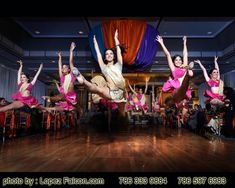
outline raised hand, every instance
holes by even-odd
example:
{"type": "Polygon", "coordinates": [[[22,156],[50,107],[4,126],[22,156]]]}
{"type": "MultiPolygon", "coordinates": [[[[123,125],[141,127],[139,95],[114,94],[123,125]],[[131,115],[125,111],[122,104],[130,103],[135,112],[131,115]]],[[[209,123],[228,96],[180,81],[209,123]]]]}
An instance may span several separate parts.
{"type": "Polygon", "coordinates": [[[93,38],[93,42],[96,43],[97,43],[96,36],[94,34],[93,38]]]}
{"type": "Polygon", "coordinates": [[[43,63],[41,63],[39,68],[42,69],[43,67],[43,63]]]}
{"type": "Polygon", "coordinates": [[[72,42],[70,47],[70,51],[72,51],[76,48],[76,44],[73,42],[72,42]]]}
{"type": "Polygon", "coordinates": [[[214,62],[217,62],[218,58],[218,56],[215,56],[214,58],[214,62]]]}
{"type": "Polygon", "coordinates": [[[118,39],[118,30],[116,29],[114,37],[116,39],[118,39]]]}
{"type": "Polygon", "coordinates": [[[186,43],[187,41],[187,37],[185,35],[183,38],[183,42],[186,43]]]}
{"type": "Polygon", "coordinates": [[[22,60],[18,60],[20,61],[16,61],[20,64],[21,67],[23,64],[22,60]]]}
{"type": "Polygon", "coordinates": [[[157,35],[156,40],[158,42],[161,44],[163,43],[163,40],[161,36],[159,35],[157,35]]]}
{"type": "Polygon", "coordinates": [[[201,64],[201,61],[199,60],[194,60],[195,63],[201,64]]]}
{"type": "Polygon", "coordinates": [[[62,52],[61,51],[57,51],[59,52],[57,53],[60,58],[62,57],[62,52]]]}

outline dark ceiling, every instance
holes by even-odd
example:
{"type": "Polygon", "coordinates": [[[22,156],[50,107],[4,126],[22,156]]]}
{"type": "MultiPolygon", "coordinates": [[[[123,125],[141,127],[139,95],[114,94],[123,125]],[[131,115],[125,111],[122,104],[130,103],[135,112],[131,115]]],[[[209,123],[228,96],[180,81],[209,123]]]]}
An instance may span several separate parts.
{"type": "MultiPolygon", "coordinates": [[[[177,53],[182,54],[182,38],[185,34],[188,38],[189,61],[200,58],[207,68],[213,67],[213,56],[219,55],[219,62],[222,72],[228,72],[235,68],[234,50],[235,28],[235,17],[169,17],[137,17],[133,18],[129,17],[77,17],[55,18],[51,17],[47,18],[43,17],[32,18],[16,17],[13,18],[0,18],[0,32],[1,36],[0,45],[0,56],[1,64],[14,69],[18,68],[16,60],[21,59],[24,61],[25,69],[32,74],[34,74],[34,70],[38,68],[40,63],[44,63],[44,68],[40,78],[44,83],[50,83],[53,78],[58,78],[57,70],[57,58],[56,51],[62,50],[64,57],[64,62],[68,64],[68,54],[70,44],[73,40],[78,45],[75,60],[77,65],[81,71],[88,74],[92,71],[96,73],[100,72],[99,68],[91,55],[90,49],[88,43],[88,35],[91,29],[106,20],[117,19],[139,19],[147,21],[147,23],[158,29],[159,33],[164,37],[166,45],[173,55],[177,53]]],[[[161,48],[158,49],[152,68],[144,74],[151,75],[151,82],[161,82],[167,79],[169,72],[166,60],[161,48]]],[[[198,84],[202,82],[201,70],[196,65],[195,72],[194,82],[198,84]]],[[[125,69],[126,76],[133,77],[128,74],[128,69],[125,69]]]]}

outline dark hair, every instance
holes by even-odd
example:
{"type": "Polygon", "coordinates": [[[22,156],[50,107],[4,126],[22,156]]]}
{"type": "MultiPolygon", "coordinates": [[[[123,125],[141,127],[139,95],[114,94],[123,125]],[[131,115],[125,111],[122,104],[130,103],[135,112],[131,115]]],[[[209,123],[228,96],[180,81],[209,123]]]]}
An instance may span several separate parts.
{"type": "Polygon", "coordinates": [[[177,57],[180,57],[183,63],[183,57],[181,55],[177,54],[176,55],[175,54],[172,58],[173,63],[177,57]]]}
{"type": "Polygon", "coordinates": [[[0,98],[0,102],[3,100],[5,100],[5,98],[1,97],[0,98]]]}
{"type": "MultiPolygon", "coordinates": [[[[104,58],[103,58],[105,63],[107,64],[107,60],[105,58],[105,53],[109,50],[111,50],[113,52],[114,56],[114,63],[118,62],[117,61],[117,57],[116,46],[115,47],[106,49],[104,54],[104,58]]],[[[119,46],[121,50],[121,54],[126,53],[127,48],[122,45],[119,45],[119,46]]]]}
{"type": "Polygon", "coordinates": [[[209,74],[211,75],[214,70],[218,70],[215,68],[209,70],[209,74]]]}
{"type": "Polygon", "coordinates": [[[28,80],[28,84],[30,81],[30,75],[28,74],[26,74],[22,72],[21,75],[25,75],[28,80]]]}
{"type": "Polygon", "coordinates": [[[112,51],[114,55],[114,59],[113,60],[115,64],[117,60],[116,56],[117,56],[116,50],[112,49],[114,48],[108,48],[110,49],[106,49],[104,55],[104,63],[108,64],[107,63],[107,60],[105,59],[105,55],[108,50],[112,51]]]}

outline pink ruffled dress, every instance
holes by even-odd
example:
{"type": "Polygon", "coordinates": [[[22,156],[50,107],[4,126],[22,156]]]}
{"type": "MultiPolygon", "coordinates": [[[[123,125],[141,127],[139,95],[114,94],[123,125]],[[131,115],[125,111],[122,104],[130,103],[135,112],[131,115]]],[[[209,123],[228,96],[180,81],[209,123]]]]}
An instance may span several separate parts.
{"type": "MultiPolygon", "coordinates": [[[[20,90],[23,84],[22,81],[19,85],[18,83],[18,87],[19,91],[16,93],[12,95],[12,98],[13,100],[22,102],[23,104],[29,106],[27,107],[33,108],[37,107],[39,104],[36,98],[32,96],[31,95],[26,97],[24,96],[22,96],[22,94],[20,90]]],[[[32,83],[30,83],[25,90],[27,90],[31,93],[33,87],[32,83]]]]}
{"type": "MultiPolygon", "coordinates": [[[[63,101],[59,102],[59,106],[63,108],[66,111],[70,111],[74,109],[74,105],[76,105],[78,100],[77,97],[76,93],[74,91],[68,92],[66,93],[63,86],[65,81],[65,77],[64,75],[60,77],[60,80],[61,86],[59,90],[59,92],[65,96],[65,101],[63,101]]],[[[71,82],[74,83],[76,79],[74,75],[71,73],[70,72],[71,78],[71,82]]]]}
{"type": "MultiPolygon", "coordinates": [[[[220,95],[216,93],[211,92],[213,91],[207,90],[206,90],[204,95],[205,97],[209,97],[211,101],[213,99],[218,99],[222,101],[224,100],[224,96],[220,95]]],[[[219,87],[220,83],[220,81],[217,82],[211,79],[207,82],[207,83],[209,87],[219,87]]]]}
{"type": "Polygon", "coordinates": [[[104,98],[100,99],[100,104],[101,104],[107,108],[111,108],[109,109],[114,110],[118,109],[118,105],[114,102],[109,101],[111,100],[103,99],[104,98]]]}
{"type": "MultiPolygon", "coordinates": [[[[181,68],[175,67],[174,71],[172,73],[173,79],[169,79],[163,86],[162,91],[165,92],[173,91],[173,95],[175,93],[177,89],[179,89],[181,85],[180,84],[179,78],[182,78],[185,74],[187,70],[186,68],[181,68]]],[[[189,87],[188,90],[186,92],[186,99],[190,100],[192,96],[192,94],[191,96],[192,91],[189,87]]]]}
{"type": "Polygon", "coordinates": [[[133,103],[132,99],[132,95],[128,95],[126,104],[125,105],[125,110],[126,112],[134,110],[133,109],[133,105],[130,104],[133,103]]]}

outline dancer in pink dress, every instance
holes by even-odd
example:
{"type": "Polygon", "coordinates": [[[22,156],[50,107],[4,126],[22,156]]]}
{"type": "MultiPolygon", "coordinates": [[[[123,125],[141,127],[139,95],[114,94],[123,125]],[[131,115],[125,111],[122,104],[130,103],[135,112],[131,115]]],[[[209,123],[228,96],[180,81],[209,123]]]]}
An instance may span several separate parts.
{"type": "Polygon", "coordinates": [[[147,112],[149,108],[147,104],[146,103],[146,98],[145,96],[147,92],[148,86],[148,81],[146,78],[145,90],[143,94],[143,90],[141,88],[137,91],[134,90],[131,86],[129,82],[128,83],[129,87],[133,94],[132,95],[132,100],[134,104],[133,109],[134,110],[138,111],[141,110],[145,113],[147,112]]]}
{"type": "Polygon", "coordinates": [[[23,63],[22,61],[18,61],[18,62],[20,65],[20,67],[18,71],[18,76],[17,80],[18,86],[18,92],[14,94],[13,93],[12,99],[14,100],[12,103],[1,108],[0,107],[0,112],[4,112],[9,110],[16,109],[20,108],[24,106],[28,106],[30,108],[38,108],[44,110],[45,110],[38,102],[36,98],[31,95],[31,93],[32,89],[35,84],[40,73],[43,67],[43,64],[41,64],[36,74],[31,82],[29,82],[29,76],[23,73],[22,74],[23,63]]]}
{"type": "Polygon", "coordinates": [[[127,101],[125,105],[125,112],[128,112],[133,110],[134,104],[132,97],[132,93],[131,92],[127,92],[127,89],[126,92],[126,97],[127,101]]]}
{"type": "MultiPolygon", "coordinates": [[[[193,75],[193,71],[191,70],[193,66],[193,63],[190,64],[190,66],[188,66],[188,52],[186,43],[187,41],[187,39],[184,35],[183,40],[183,57],[179,56],[181,55],[175,55],[172,59],[170,53],[166,47],[161,36],[157,36],[156,40],[157,40],[162,47],[165,54],[167,58],[168,64],[171,71],[171,75],[169,79],[163,86],[162,91],[165,92],[173,91],[173,96],[179,91],[183,83],[184,79],[187,75],[188,74],[191,78],[193,75]]],[[[185,99],[190,100],[191,98],[191,90],[190,88],[186,88],[186,91],[181,94],[180,99],[185,99]]],[[[178,103],[180,102],[179,100],[178,103]]]]}
{"type": "Polygon", "coordinates": [[[214,58],[215,68],[211,70],[210,71],[210,77],[209,77],[205,68],[201,63],[200,60],[195,60],[194,62],[199,64],[199,65],[203,72],[204,77],[207,83],[211,90],[206,90],[204,95],[209,98],[211,104],[214,105],[218,105],[220,106],[224,104],[224,100],[223,89],[224,84],[222,80],[220,78],[220,74],[219,67],[217,61],[218,57],[216,57],[214,58]]]}
{"type": "Polygon", "coordinates": [[[48,102],[58,102],[56,106],[51,108],[47,108],[50,112],[51,110],[62,111],[70,111],[75,109],[75,105],[77,104],[77,95],[74,90],[74,83],[76,79],[76,78],[72,72],[73,71],[70,71],[74,69],[73,56],[73,52],[76,46],[74,42],[72,42],[70,48],[70,57],[69,62],[70,68],[66,65],[62,65],[62,55],[60,51],[58,54],[59,58],[58,62],[60,81],[60,85],[62,85],[58,88],[60,93],[59,95],[51,97],[47,96],[43,96],[44,99],[47,99],[48,102]]]}

